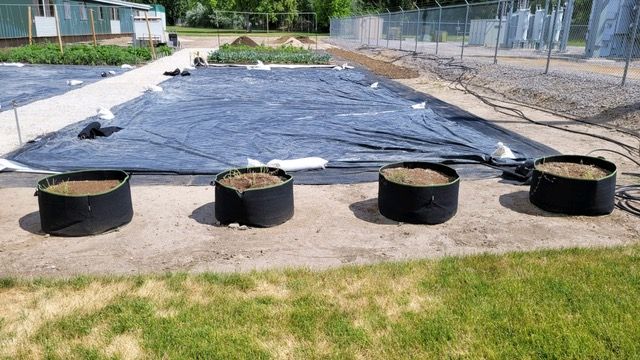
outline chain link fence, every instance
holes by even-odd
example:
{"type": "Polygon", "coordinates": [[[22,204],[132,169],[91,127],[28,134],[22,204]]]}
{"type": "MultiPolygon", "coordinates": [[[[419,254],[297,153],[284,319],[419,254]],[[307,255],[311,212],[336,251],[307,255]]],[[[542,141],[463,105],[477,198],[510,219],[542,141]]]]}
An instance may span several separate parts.
{"type": "Polygon", "coordinates": [[[580,73],[587,72],[616,77],[623,86],[627,80],[640,80],[640,35],[637,30],[640,19],[640,0],[539,0],[535,2],[507,0],[485,2],[442,6],[437,1],[435,6],[374,13],[344,18],[332,18],[330,24],[330,36],[333,41],[347,47],[357,47],[363,45],[460,58],[471,57],[475,60],[538,68],[545,73],[556,70],[580,73]]]}
{"type": "Polygon", "coordinates": [[[197,6],[187,13],[184,25],[204,29],[211,29],[216,30],[218,46],[234,41],[237,37],[243,34],[251,38],[259,44],[291,44],[297,46],[307,46],[311,45],[317,47],[318,33],[317,14],[312,12],[272,12],[268,13],[258,12],[245,12],[214,10],[208,10],[201,6],[197,6]]]}

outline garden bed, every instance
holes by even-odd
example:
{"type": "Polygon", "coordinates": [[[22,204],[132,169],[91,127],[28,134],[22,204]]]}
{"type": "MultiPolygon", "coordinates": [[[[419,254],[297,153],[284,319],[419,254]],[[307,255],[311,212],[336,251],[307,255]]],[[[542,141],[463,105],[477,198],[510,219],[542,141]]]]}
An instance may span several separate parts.
{"type": "Polygon", "coordinates": [[[278,47],[238,45],[233,45],[225,44],[211,54],[208,60],[213,63],[232,64],[254,64],[259,60],[265,63],[272,64],[328,64],[332,57],[328,54],[321,54],[304,48],[287,45],[283,45],[278,47]]]}
{"type": "MultiPolygon", "coordinates": [[[[112,45],[105,45],[95,46],[80,44],[64,46],[64,54],[60,52],[59,46],[52,44],[36,44],[18,47],[5,50],[0,50],[0,62],[16,62],[34,64],[78,65],[107,65],[138,64],[152,60],[152,55],[149,48],[141,47],[124,47],[112,45]]],[[[170,55],[172,50],[166,47],[161,47],[156,50],[158,53],[170,55]]]]}

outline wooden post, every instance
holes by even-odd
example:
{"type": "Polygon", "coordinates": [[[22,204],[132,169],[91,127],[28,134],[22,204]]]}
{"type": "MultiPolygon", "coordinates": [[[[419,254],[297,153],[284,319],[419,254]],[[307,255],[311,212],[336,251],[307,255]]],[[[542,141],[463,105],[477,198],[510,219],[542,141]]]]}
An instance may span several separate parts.
{"type": "Polygon", "coordinates": [[[156,59],[156,54],[155,49],[153,45],[153,41],[151,33],[150,26],[148,18],[148,14],[145,10],[145,19],[147,27],[149,39],[149,45],[152,52],[152,59],[156,59]]]}
{"type": "Polygon", "coordinates": [[[59,19],[58,15],[57,6],[58,5],[54,4],[54,14],[55,18],[57,35],[61,54],[64,54],[63,42],[62,41],[60,29],[59,19]]]}
{"type": "Polygon", "coordinates": [[[94,46],[97,46],[97,42],[95,29],[93,9],[89,9],[90,16],[91,28],[92,33],[93,41],[94,46]]]}
{"type": "Polygon", "coordinates": [[[33,22],[32,15],[32,9],[30,5],[28,8],[28,30],[29,44],[31,45],[33,44],[32,31],[33,24],[31,23],[33,22]]]}

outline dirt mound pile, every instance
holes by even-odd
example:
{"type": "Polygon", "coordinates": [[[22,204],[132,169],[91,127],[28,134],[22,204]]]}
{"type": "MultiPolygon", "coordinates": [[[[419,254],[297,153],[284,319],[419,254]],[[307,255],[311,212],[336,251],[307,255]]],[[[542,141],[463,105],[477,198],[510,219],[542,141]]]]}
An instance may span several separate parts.
{"type": "Polygon", "coordinates": [[[294,40],[302,44],[310,45],[312,44],[316,44],[316,42],[308,37],[309,36],[298,36],[294,37],[288,36],[282,36],[277,39],[274,42],[278,44],[283,44],[287,43],[292,40],[294,40]]]}
{"type": "Polygon", "coordinates": [[[295,38],[291,37],[282,44],[287,45],[291,45],[297,47],[303,47],[304,45],[304,44],[295,38]]]}
{"type": "Polygon", "coordinates": [[[305,44],[316,44],[316,42],[308,37],[309,36],[296,36],[295,39],[296,39],[302,43],[305,44]]]}
{"type": "Polygon", "coordinates": [[[233,45],[243,45],[251,47],[257,47],[258,45],[257,43],[250,38],[246,36],[240,36],[231,43],[233,45]]]}
{"type": "Polygon", "coordinates": [[[376,74],[392,79],[407,79],[419,77],[419,73],[415,70],[393,64],[388,62],[380,61],[361,54],[337,48],[332,48],[327,50],[332,56],[342,59],[358,63],[366,67],[376,74]]]}

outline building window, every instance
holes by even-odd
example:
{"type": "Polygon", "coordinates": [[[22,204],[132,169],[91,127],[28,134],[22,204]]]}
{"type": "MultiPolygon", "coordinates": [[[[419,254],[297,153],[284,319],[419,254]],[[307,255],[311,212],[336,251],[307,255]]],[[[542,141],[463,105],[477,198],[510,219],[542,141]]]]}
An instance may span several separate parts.
{"type": "Polygon", "coordinates": [[[81,4],[79,8],[80,10],[80,19],[86,21],[88,19],[87,16],[87,9],[85,4],[81,4]]]}
{"type": "Polygon", "coordinates": [[[98,8],[97,14],[98,20],[103,20],[104,18],[103,14],[104,8],[102,7],[98,7],[98,8]]]}
{"type": "Polygon", "coordinates": [[[119,21],[119,9],[117,8],[111,8],[110,10],[111,16],[111,20],[117,21],[118,19],[119,21]]]}
{"type": "Polygon", "coordinates": [[[35,16],[46,17],[53,17],[55,13],[54,5],[51,1],[47,0],[34,0],[34,4],[36,8],[35,15],[35,16]]]}
{"type": "Polygon", "coordinates": [[[64,4],[64,17],[66,20],[70,20],[71,18],[71,5],[69,1],[65,1],[64,4]]]}

